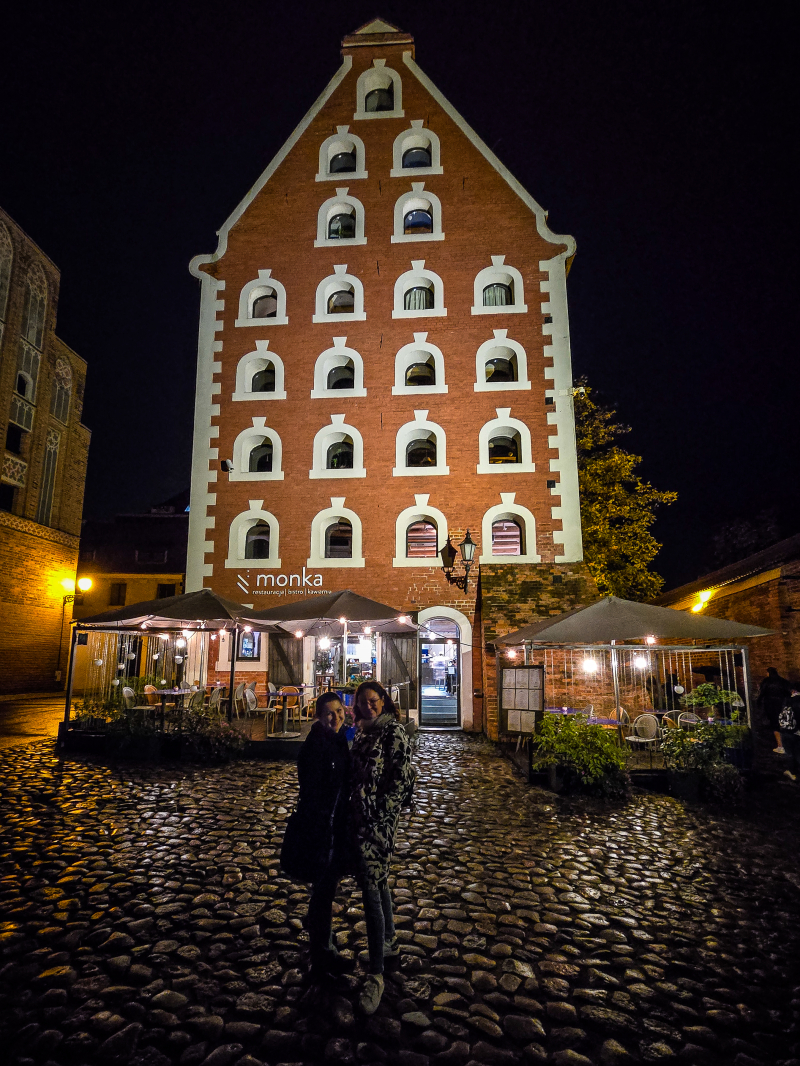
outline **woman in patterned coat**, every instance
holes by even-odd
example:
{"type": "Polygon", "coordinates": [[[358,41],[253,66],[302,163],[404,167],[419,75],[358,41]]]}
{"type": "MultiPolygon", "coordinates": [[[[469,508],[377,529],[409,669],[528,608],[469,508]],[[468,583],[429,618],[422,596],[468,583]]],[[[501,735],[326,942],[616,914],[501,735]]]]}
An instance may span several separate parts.
{"type": "Polygon", "coordinates": [[[362,890],[369,949],[369,971],[360,998],[360,1006],[365,1015],[374,1013],[380,1002],[384,985],[383,977],[384,957],[398,955],[388,875],[401,808],[410,802],[413,780],[409,739],[398,719],[396,708],[386,690],[378,682],[370,680],[361,684],[356,692],[355,713],[359,728],[352,746],[350,810],[357,879],[362,890]]]}

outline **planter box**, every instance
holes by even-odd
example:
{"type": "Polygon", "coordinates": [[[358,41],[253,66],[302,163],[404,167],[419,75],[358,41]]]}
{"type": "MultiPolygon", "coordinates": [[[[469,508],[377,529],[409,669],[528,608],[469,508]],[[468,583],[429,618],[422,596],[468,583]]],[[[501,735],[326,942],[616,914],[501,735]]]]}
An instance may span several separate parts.
{"type": "Polygon", "coordinates": [[[670,794],[678,798],[691,802],[697,802],[701,799],[702,783],[702,775],[695,771],[684,771],[668,770],[667,777],[670,794]]]}

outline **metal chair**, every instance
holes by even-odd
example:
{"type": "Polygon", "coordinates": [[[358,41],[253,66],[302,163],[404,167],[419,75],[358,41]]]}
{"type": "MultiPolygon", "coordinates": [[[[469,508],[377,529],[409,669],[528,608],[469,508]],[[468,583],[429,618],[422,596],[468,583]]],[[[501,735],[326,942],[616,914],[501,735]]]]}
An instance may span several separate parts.
{"type": "Polygon", "coordinates": [[[633,723],[633,731],[625,737],[626,741],[635,747],[653,744],[657,741],[659,728],[656,716],[652,714],[646,713],[638,716],[633,723]]]}
{"type": "Polygon", "coordinates": [[[126,710],[133,710],[135,703],[135,693],[133,689],[128,686],[124,686],[122,689],[122,694],[126,710]]]}
{"type": "Polygon", "coordinates": [[[211,693],[208,704],[208,713],[219,715],[221,708],[220,708],[222,693],[222,687],[215,687],[211,693]]]}
{"type": "Polygon", "coordinates": [[[238,719],[240,716],[240,707],[244,710],[245,708],[244,693],[246,687],[244,681],[235,687],[232,704],[232,709],[238,719]]]}
{"type": "Polygon", "coordinates": [[[204,690],[200,689],[191,695],[188,706],[190,710],[196,712],[203,712],[205,708],[205,694],[204,690]]]}
{"type": "Polygon", "coordinates": [[[265,715],[265,726],[266,734],[275,731],[275,721],[277,714],[277,710],[273,701],[263,705],[259,705],[256,695],[250,688],[246,688],[244,694],[247,710],[247,714],[256,716],[259,712],[263,711],[265,715]]]}
{"type": "Polygon", "coordinates": [[[682,712],[678,718],[678,725],[679,727],[693,731],[703,720],[693,712],[682,712]]]}

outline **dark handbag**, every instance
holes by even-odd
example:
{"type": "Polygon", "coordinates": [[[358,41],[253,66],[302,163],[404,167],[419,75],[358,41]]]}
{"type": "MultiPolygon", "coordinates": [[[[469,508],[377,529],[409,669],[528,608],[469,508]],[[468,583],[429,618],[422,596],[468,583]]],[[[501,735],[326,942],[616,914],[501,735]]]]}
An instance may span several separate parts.
{"type": "Polygon", "coordinates": [[[330,860],[332,837],[330,825],[320,821],[319,816],[310,818],[302,806],[298,806],[287,819],[279,860],[280,866],[289,877],[299,880],[311,882],[315,881],[330,860]]]}

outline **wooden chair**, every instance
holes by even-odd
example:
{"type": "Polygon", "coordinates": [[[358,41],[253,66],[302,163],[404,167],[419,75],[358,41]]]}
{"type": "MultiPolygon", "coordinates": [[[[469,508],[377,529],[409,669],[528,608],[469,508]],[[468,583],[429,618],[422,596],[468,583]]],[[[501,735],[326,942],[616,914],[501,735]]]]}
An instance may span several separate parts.
{"type": "Polygon", "coordinates": [[[294,721],[296,714],[298,721],[298,726],[300,722],[300,714],[302,703],[302,692],[300,688],[296,686],[283,686],[279,691],[280,700],[279,705],[281,712],[283,707],[283,697],[286,696],[287,717],[287,721],[294,721]]]}

